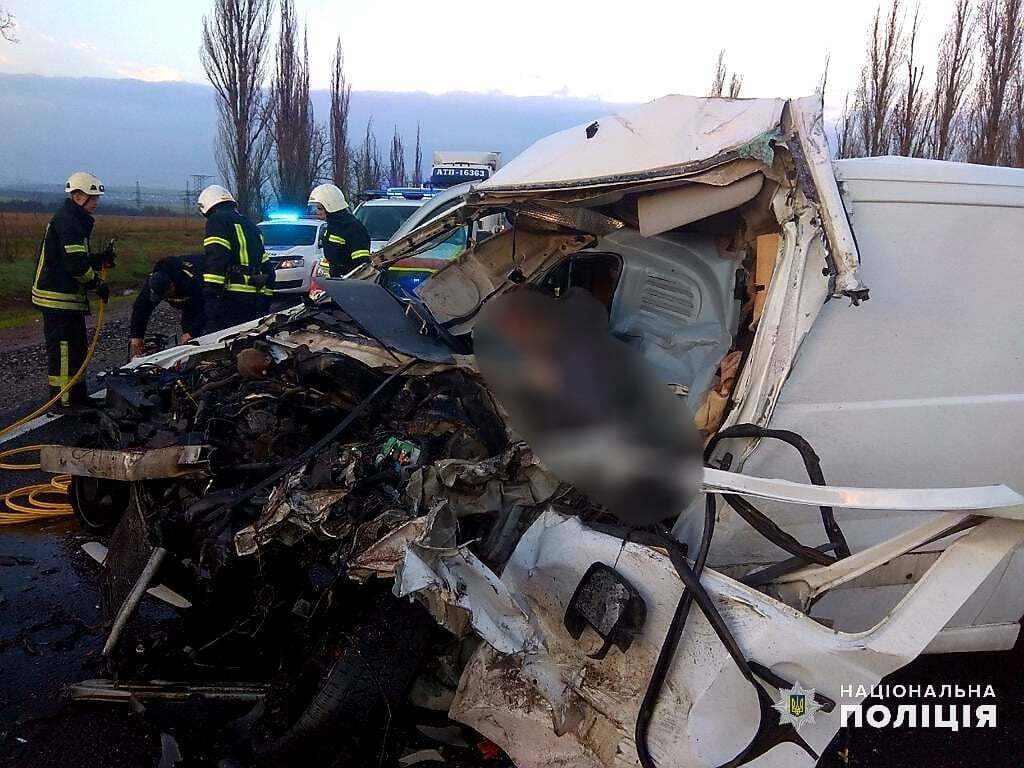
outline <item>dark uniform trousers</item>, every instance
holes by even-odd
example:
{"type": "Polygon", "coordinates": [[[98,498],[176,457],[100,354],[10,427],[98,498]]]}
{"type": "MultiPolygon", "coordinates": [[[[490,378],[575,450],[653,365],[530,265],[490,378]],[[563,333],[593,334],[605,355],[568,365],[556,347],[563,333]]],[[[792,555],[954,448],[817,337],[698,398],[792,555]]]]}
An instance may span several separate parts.
{"type": "MultiPolygon", "coordinates": [[[[43,309],[42,313],[44,336],[48,361],[48,380],[51,397],[55,396],[77,372],[84,362],[88,345],[85,317],[84,313],[69,311],[43,309]]],[[[84,404],[88,402],[88,394],[84,377],[64,394],[61,400],[63,404],[84,404]]]]}
{"type": "Polygon", "coordinates": [[[204,333],[213,333],[257,318],[266,314],[269,300],[262,297],[223,290],[219,291],[206,289],[204,304],[206,309],[207,323],[204,333]]]}
{"type": "MultiPolygon", "coordinates": [[[[94,288],[101,281],[94,268],[96,257],[89,252],[89,240],[94,224],[93,217],[70,199],[66,199],[50,221],[44,234],[32,289],[32,300],[43,316],[44,337],[48,360],[48,382],[53,396],[78,372],[84,362],[88,345],[85,318],[89,311],[87,290],[94,288]]],[[[88,402],[86,385],[83,380],[62,397],[62,402],[81,404],[88,402]]]]}

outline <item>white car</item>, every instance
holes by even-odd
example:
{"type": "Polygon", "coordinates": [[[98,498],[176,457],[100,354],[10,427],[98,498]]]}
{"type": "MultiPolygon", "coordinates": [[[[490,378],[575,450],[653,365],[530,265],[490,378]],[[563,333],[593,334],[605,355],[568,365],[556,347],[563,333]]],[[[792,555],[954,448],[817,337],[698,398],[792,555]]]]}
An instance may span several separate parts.
{"type": "Polygon", "coordinates": [[[283,294],[300,294],[308,292],[311,274],[322,257],[321,239],[327,224],[314,218],[284,217],[272,217],[257,224],[263,236],[265,247],[275,268],[275,292],[283,294]]]}
{"type": "Polygon", "coordinates": [[[367,200],[355,208],[353,214],[367,228],[371,241],[371,251],[376,251],[385,245],[410,215],[425,203],[428,197],[422,193],[416,196],[396,194],[390,194],[384,197],[367,200]]]}

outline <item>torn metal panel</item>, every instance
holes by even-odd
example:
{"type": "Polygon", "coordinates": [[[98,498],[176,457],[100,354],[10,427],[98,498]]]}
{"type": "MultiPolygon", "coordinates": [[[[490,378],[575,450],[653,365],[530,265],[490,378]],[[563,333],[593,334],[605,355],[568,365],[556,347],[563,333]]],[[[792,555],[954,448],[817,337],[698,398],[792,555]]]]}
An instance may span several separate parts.
{"type": "Polygon", "coordinates": [[[212,683],[197,684],[161,681],[116,681],[104,679],[91,679],[69,686],[68,695],[72,700],[123,703],[154,701],[172,702],[202,700],[248,702],[260,701],[267,693],[267,686],[249,683],[212,683]]]}
{"type": "Polygon", "coordinates": [[[859,277],[860,257],[854,237],[848,221],[834,173],[823,125],[823,117],[820,96],[789,100],[783,121],[791,123],[792,134],[786,139],[791,142],[795,139],[799,144],[814,182],[817,204],[822,210],[822,222],[830,247],[829,251],[833,267],[836,271],[834,295],[866,298],[868,290],[859,277]]]}
{"type": "Polygon", "coordinates": [[[705,491],[732,493],[764,499],[808,505],[898,511],[969,511],[988,516],[1024,519],[1024,496],[1004,485],[957,488],[929,488],[907,489],[859,488],[803,484],[786,480],[762,478],[705,467],[703,485],[705,491]]]}
{"type": "Polygon", "coordinates": [[[299,468],[273,489],[257,521],[236,532],[234,539],[236,553],[241,556],[253,555],[273,538],[290,546],[310,532],[319,531],[331,539],[336,536],[322,528],[333,506],[346,497],[359,478],[358,466],[361,460],[364,446],[350,445],[342,448],[337,457],[326,463],[330,473],[336,480],[322,487],[311,481],[305,467],[299,468]]]}
{"type": "Polygon", "coordinates": [[[453,363],[452,350],[437,338],[421,333],[419,325],[400,302],[383,287],[371,281],[351,280],[326,280],[325,289],[334,302],[372,337],[377,339],[387,347],[422,360],[439,363],[453,363]]]}
{"type": "Polygon", "coordinates": [[[676,176],[700,172],[730,160],[758,154],[770,165],[772,159],[763,157],[770,149],[767,144],[759,145],[758,138],[777,130],[785,101],[780,99],[718,99],[671,95],[549,136],[537,142],[475,189],[487,196],[507,195],[524,191],[537,192],[641,181],[656,177],[676,176]]]}
{"type": "Polygon", "coordinates": [[[367,582],[371,577],[386,578],[393,578],[397,567],[404,558],[406,550],[415,542],[423,539],[432,525],[432,518],[427,514],[402,524],[357,554],[348,564],[348,577],[360,582],[367,582]]]}
{"type": "MultiPolygon", "coordinates": [[[[148,594],[176,608],[185,609],[192,607],[192,603],[177,592],[161,583],[145,589],[148,594]]],[[[108,554],[108,548],[100,542],[92,541],[82,545],[81,549],[100,565],[104,565],[108,554]]]]}
{"type": "MultiPolygon", "coordinates": [[[[752,346],[733,393],[733,398],[736,404],[724,422],[723,427],[738,423],[767,424],[803,340],[809,332],[828,295],[829,289],[828,280],[823,274],[825,242],[815,209],[808,206],[797,212],[789,210],[788,191],[780,189],[774,200],[776,215],[783,224],[779,257],[767,289],[763,314],[758,324],[752,346]]],[[[734,441],[722,441],[729,444],[734,455],[741,453],[734,446],[734,441]]]]}
{"type": "Polygon", "coordinates": [[[466,547],[436,547],[414,542],[407,548],[404,559],[396,574],[394,594],[400,598],[416,594],[424,600],[437,621],[457,635],[464,633],[466,617],[476,633],[507,654],[542,649],[542,643],[531,627],[527,616],[516,604],[504,583],[466,547]],[[454,614],[450,614],[449,607],[460,609],[454,614]]]}
{"type": "Polygon", "coordinates": [[[41,469],[56,474],[67,474],[128,482],[202,475],[209,471],[208,447],[199,445],[174,446],[163,448],[145,448],[120,451],[52,445],[42,447],[40,454],[41,469]]]}
{"type": "Polygon", "coordinates": [[[515,506],[534,506],[544,503],[555,493],[560,483],[541,463],[526,444],[520,442],[511,446],[500,455],[480,461],[470,461],[458,459],[442,459],[412,474],[404,493],[418,508],[426,509],[435,504],[437,499],[444,499],[457,517],[473,514],[503,511],[515,506]]]}
{"type": "MultiPolygon", "coordinates": [[[[529,617],[531,626],[544,643],[543,655],[558,670],[563,686],[537,686],[528,672],[530,654],[509,655],[490,644],[481,646],[466,669],[451,713],[454,718],[475,728],[504,748],[520,768],[550,765],[554,757],[566,764],[607,767],[637,764],[633,738],[636,714],[682,586],[667,558],[655,549],[587,529],[579,520],[549,512],[537,520],[523,538],[501,576],[502,585],[529,617]],[[603,660],[592,656],[601,639],[595,635],[590,644],[571,638],[562,621],[578,581],[595,560],[613,568],[637,588],[648,606],[648,620],[625,654],[613,648],[603,660]]],[[[707,568],[701,579],[746,656],[787,680],[796,680],[845,705],[858,700],[841,696],[843,686],[869,686],[918,655],[1004,557],[1024,540],[1024,522],[989,519],[957,541],[882,623],[867,632],[837,633],[784,604],[707,568]]],[[[658,765],[721,765],[736,756],[752,738],[759,712],[754,694],[701,614],[688,620],[662,699],[655,709],[648,743],[658,765]]],[[[841,724],[839,706],[801,727],[800,734],[819,753],[829,743],[841,724]]],[[[814,759],[789,744],[762,755],[756,764],[781,768],[813,765],[814,759]]]]}
{"type": "MultiPolygon", "coordinates": [[[[475,248],[463,254],[418,287],[415,292],[427,305],[439,322],[446,323],[459,322],[470,319],[484,301],[514,285],[508,276],[513,269],[518,269],[524,278],[528,278],[567,254],[573,253],[593,243],[593,238],[587,235],[533,231],[524,225],[504,232],[487,240],[475,248]]],[[[462,333],[469,329],[453,327],[452,333],[462,333]]]]}

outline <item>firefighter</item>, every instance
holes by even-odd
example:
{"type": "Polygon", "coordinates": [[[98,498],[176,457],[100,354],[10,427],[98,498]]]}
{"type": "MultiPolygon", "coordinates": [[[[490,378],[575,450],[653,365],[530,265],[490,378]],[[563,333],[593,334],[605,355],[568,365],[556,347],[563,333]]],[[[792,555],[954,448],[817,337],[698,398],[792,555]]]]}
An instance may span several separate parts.
{"type": "Polygon", "coordinates": [[[133,358],[143,354],[146,329],[151,314],[161,301],[166,300],[168,304],[181,312],[181,343],[187,343],[192,339],[203,334],[207,321],[205,310],[203,272],[202,268],[203,258],[200,254],[187,256],[171,256],[158,260],[140,290],[133,306],[130,323],[130,353],[133,358]]]}
{"type": "Polygon", "coordinates": [[[207,333],[217,331],[258,318],[269,310],[273,284],[274,272],[264,248],[262,235],[257,227],[237,210],[236,201],[230,192],[220,185],[211,185],[202,190],[197,199],[198,210],[207,219],[204,240],[205,261],[203,271],[207,333]]]}
{"type": "MultiPolygon", "coordinates": [[[[48,379],[52,397],[61,391],[84,363],[88,345],[85,318],[89,311],[88,291],[93,291],[105,304],[109,297],[109,289],[100,274],[103,267],[113,267],[115,256],[112,240],[100,253],[90,254],[89,241],[94,225],[93,215],[104,192],[104,186],[96,176],[80,170],[68,178],[65,188],[68,197],[49,222],[43,238],[31,293],[33,304],[41,310],[48,361],[48,379]]],[[[89,402],[84,375],[82,380],[61,396],[61,404],[65,407],[86,406],[89,402]]]]}
{"type": "Polygon", "coordinates": [[[341,190],[333,184],[322,184],[313,189],[309,197],[308,204],[318,219],[328,221],[323,244],[324,256],[329,265],[331,278],[341,278],[355,267],[367,262],[370,254],[370,236],[365,226],[348,210],[349,206],[341,190]]]}

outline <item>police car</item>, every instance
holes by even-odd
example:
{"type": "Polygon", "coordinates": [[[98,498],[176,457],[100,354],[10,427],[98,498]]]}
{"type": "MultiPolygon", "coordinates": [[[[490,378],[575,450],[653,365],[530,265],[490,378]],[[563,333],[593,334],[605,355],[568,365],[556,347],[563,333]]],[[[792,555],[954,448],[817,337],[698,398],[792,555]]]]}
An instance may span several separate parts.
{"type": "Polygon", "coordinates": [[[404,222],[433,195],[433,190],[428,188],[404,187],[399,188],[393,187],[381,193],[369,193],[375,195],[358,205],[352,213],[367,228],[371,242],[371,251],[376,251],[385,245],[404,222]]]}
{"type": "Polygon", "coordinates": [[[322,258],[321,240],[327,224],[314,218],[284,212],[270,214],[268,219],[258,223],[270,261],[275,269],[275,292],[285,294],[300,294],[308,292],[312,273],[322,258]]]}

